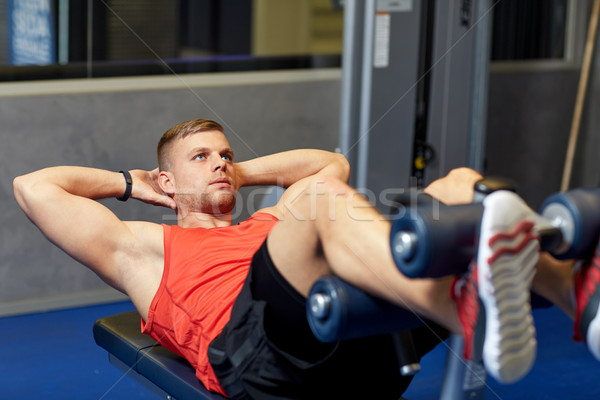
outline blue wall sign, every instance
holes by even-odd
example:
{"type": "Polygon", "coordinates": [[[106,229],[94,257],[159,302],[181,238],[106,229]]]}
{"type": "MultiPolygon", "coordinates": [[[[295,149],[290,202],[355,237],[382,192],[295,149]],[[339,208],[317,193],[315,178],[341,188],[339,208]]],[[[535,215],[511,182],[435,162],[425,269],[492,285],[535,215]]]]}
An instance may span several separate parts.
{"type": "Polygon", "coordinates": [[[51,64],[56,62],[55,51],[54,26],[52,4],[51,0],[9,0],[8,5],[10,62],[14,65],[42,65],[51,64]]]}

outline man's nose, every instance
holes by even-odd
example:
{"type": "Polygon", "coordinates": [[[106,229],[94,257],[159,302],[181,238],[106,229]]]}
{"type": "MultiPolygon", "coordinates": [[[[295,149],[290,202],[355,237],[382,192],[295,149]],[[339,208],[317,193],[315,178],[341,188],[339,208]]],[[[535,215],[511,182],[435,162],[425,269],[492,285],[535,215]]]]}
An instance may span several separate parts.
{"type": "Polygon", "coordinates": [[[213,163],[213,171],[215,172],[220,170],[225,171],[226,167],[226,164],[224,160],[219,156],[218,155],[215,159],[215,160],[213,163]]]}

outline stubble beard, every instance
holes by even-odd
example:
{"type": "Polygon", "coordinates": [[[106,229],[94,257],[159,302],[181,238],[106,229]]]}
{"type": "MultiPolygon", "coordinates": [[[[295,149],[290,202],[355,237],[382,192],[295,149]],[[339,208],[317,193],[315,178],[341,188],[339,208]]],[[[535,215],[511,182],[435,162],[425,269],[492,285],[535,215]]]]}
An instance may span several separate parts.
{"type": "Polygon", "coordinates": [[[180,199],[182,202],[190,212],[198,212],[211,215],[221,215],[229,213],[233,210],[236,202],[236,198],[235,194],[226,192],[219,192],[213,193],[203,192],[198,196],[188,195],[190,196],[183,195],[180,199]]]}

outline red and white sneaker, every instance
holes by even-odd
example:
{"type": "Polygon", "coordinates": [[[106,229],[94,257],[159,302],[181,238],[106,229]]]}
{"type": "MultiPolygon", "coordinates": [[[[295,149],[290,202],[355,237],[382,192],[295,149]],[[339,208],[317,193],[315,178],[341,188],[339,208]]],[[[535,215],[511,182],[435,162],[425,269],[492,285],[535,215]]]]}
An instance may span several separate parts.
{"type": "Polygon", "coordinates": [[[511,383],[520,379],[529,372],[535,360],[537,344],[529,300],[530,296],[530,288],[539,254],[539,240],[532,230],[538,217],[514,192],[500,191],[491,194],[485,198],[476,265],[473,264],[467,277],[453,285],[454,294],[465,340],[465,358],[470,360],[480,352],[488,374],[503,383],[511,383]],[[479,349],[481,341],[483,341],[483,350],[479,349]]]}
{"type": "Polygon", "coordinates": [[[596,359],[600,361],[600,257],[600,243],[590,261],[578,263],[576,274],[575,273],[574,291],[576,303],[576,313],[574,327],[574,339],[577,341],[584,341],[590,351],[596,359]]]}
{"type": "Polygon", "coordinates": [[[455,279],[450,289],[450,298],[455,301],[457,307],[458,315],[463,331],[463,335],[465,340],[463,352],[463,359],[471,361],[480,361],[481,355],[481,350],[478,345],[483,339],[485,331],[485,327],[483,315],[484,309],[480,301],[478,289],[478,271],[475,262],[472,262],[466,275],[455,279]]]}

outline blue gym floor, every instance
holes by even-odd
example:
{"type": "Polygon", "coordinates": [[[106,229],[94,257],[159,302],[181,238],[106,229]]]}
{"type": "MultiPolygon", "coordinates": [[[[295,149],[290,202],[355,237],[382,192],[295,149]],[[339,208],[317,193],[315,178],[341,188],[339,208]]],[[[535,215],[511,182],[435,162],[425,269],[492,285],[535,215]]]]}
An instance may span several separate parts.
{"type": "MultiPolygon", "coordinates": [[[[130,302],[119,303],[6,318],[0,318],[0,399],[106,399],[158,399],[156,395],[124,375],[109,363],[105,352],[95,345],[92,335],[92,324],[98,318],[133,309],[130,302]]],[[[539,347],[537,361],[530,374],[516,384],[505,386],[488,379],[488,388],[485,399],[572,400],[600,399],[600,363],[596,362],[582,345],[571,342],[571,323],[556,308],[534,311],[538,335],[539,347]]],[[[422,361],[423,371],[418,374],[405,396],[410,400],[438,400],[446,352],[444,346],[440,345],[422,361]]]]}

